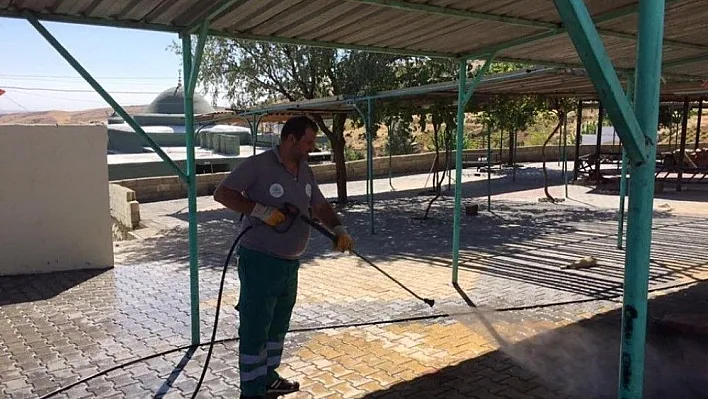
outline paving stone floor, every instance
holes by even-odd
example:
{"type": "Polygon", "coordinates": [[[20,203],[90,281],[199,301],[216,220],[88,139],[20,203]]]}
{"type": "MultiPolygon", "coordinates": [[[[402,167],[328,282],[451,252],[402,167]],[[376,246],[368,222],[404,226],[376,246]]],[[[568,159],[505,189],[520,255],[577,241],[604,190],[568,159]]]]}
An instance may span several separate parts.
{"type": "MultiPolygon", "coordinates": [[[[354,256],[330,253],[326,240],[314,234],[301,267],[299,296],[286,346],[282,375],[300,380],[303,390],[292,398],[600,398],[616,396],[624,254],[616,248],[616,212],[536,203],[497,202],[493,211],[462,219],[460,285],[450,285],[451,198],[443,198],[432,209],[429,220],[416,220],[429,197],[390,196],[377,202],[376,235],[369,234],[368,208],[359,204],[344,210],[344,218],[357,239],[357,249],[413,291],[437,301],[432,310],[354,256]],[[596,256],[599,266],[581,271],[563,267],[586,255],[596,256]]],[[[58,393],[54,398],[119,398],[190,397],[205,361],[206,348],[174,350],[190,344],[190,292],[185,210],[162,216],[175,222],[152,238],[117,243],[115,269],[0,278],[0,396],[10,398],[37,398],[123,363],[169,350],[175,351],[104,373],[58,393]]],[[[676,333],[655,322],[662,315],[688,308],[693,312],[708,311],[707,218],[655,212],[649,288],[651,293],[645,397],[705,397],[708,351],[705,338],[676,333]]],[[[222,262],[237,229],[238,216],[219,208],[199,213],[199,308],[202,343],[210,339],[222,262]]],[[[216,345],[199,398],[235,398],[239,396],[235,301],[239,287],[234,269],[227,275],[217,339],[226,340],[216,345]]]]}

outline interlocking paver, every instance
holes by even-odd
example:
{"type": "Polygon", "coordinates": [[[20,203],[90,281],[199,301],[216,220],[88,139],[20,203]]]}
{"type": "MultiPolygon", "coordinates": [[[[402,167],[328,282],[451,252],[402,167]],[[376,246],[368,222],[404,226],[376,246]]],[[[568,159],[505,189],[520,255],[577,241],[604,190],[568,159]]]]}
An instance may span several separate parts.
{"type": "MultiPolygon", "coordinates": [[[[369,236],[366,207],[356,206],[345,210],[345,217],[357,239],[357,247],[380,267],[419,294],[436,299],[437,307],[431,310],[370,267],[351,256],[328,253],[329,243],[316,234],[303,261],[299,296],[291,327],[319,329],[289,334],[282,374],[301,380],[303,391],[292,398],[351,397],[431,398],[480,397],[564,397],[563,387],[582,392],[588,384],[571,384],[548,368],[569,358],[559,349],[571,345],[565,333],[594,345],[598,352],[611,354],[608,365],[616,367],[617,320],[610,323],[607,344],[602,345],[599,313],[617,314],[618,300],[622,282],[622,253],[614,248],[615,212],[525,203],[495,203],[495,216],[484,213],[475,218],[463,218],[460,290],[482,309],[520,307],[579,300],[591,302],[545,308],[486,314],[488,325],[476,314],[383,324],[379,321],[470,311],[450,281],[451,198],[436,202],[428,221],[413,220],[429,197],[383,198],[377,200],[377,236],[369,236]],[[563,264],[592,253],[601,265],[587,270],[562,269],[563,264]],[[328,329],[323,327],[355,323],[371,323],[357,327],[328,329]]],[[[36,397],[123,362],[190,343],[189,286],[185,213],[177,212],[160,217],[171,222],[161,236],[117,244],[117,268],[108,271],[59,273],[43,276],[9,277],[0,280],[0,356],[11,361],[0,363],[0,392],[8,398],[36,397]]],[[[184,351],[165,355],[92,379],[65,392],[65,397],[190,397],[205,360],[204,346],[182,367],[184,351]]],[[[655,219],[650,288],[655,289],[708,277],[705,255],[708,245],[700,234],[708,225],[705,218],[661,214],[655,219]]],[[[233,236],[236,216],[217,208],[200,212],[200,311],[203,342],[210,336],[221,264],[233,236]]],[[[234,397],[238,395],[237,341],[216,345],[201,397],[234,397]]],[[[234,270],[227,275],[218,338],[235,337],[239,316],[232,310],[240,288],[234,270]]],[[[614,394],[616,382],[599,372],[583,374],[573,365],[567,373],[598,382],[614,394]]],[[[656,299],[680,297],[688,290],[668,290],[656,299]]],[[[693,308],[708,305],[694,298],[693,308]]],[[[653,381],[672,383],[650,373],[653,381]]],[[[695,356],[704,356],[703,348],[696,347],[695,356]]],[[[672,360],[673,367],[680,368],[681,362],[672,360]]]]}

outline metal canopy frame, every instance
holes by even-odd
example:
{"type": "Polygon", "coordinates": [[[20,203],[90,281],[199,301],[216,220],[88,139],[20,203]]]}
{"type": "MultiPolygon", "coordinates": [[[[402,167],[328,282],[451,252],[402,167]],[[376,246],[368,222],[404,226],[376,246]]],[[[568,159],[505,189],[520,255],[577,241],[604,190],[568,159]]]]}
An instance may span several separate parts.
{"type": "MultiPolygon", "coordinates": [[[[259,106],[243,110],[233,110],[231,116],[222,111],[202,116],[208,119],[218,117],[222,120],[247,120],[257,115],[261,119],[283,122],[293,115],[318,114],[330,119],[334,114],[359,115],[365,122],[371,116],[356,105],[365,102],[368,106],[370,101],[388,102],[394,99],[404,99],[423,109],[442,102],[449,102],[452,106],[458,102],[459,81],[451,81],[392,90],[383,91],[361,96],[337,96],[259,106]]],[[[603,108],[586,70],[577,68],[538,67],[526,67],[518,70],[490,75],[482,73],[473,97],[479,104],[496,95],[540,95],[546,97],[571,97],[579,100],[579,112],[586,106],[603,108]]],[[[702,81],[683,76],[669,75],[661,84],[660,102],[671,104],[693,100],[701,107],[702,99],[708,95],[708,87],[704,86],[702,81]]],[[[623,147],[617,241],[617,249],[623,249],[625,200],[627,193],[627,184],[628,157],[623,147]]],[[[366,122],[367,149],[367,203],[370,208],[370,233],[375,234],[375,226],[373,191],[373,157],[368,138],[374,134],[366,122]]],[[[620,79],[626,87],[627,97],[631,103],[634,81],[633,72],[620,73],[620,79]]],[[[567,121],[565,119],[561,136],[563,141],[563,166],[567,169],[567,121]]],[[[487,159],[491,162],[491,139],[489,130],[486,137],[488,150],[487,159]]],[[[491,190],[488,173],[488,209],[491,209],[491,190]]],[[[567,170],[563,171],[566,197],[568,197],[567,170]]],[[[453,266],[453,282],[457,281],[458,268],[453,266]]],[[[578,156],[579,141],[576,145],[576,160],[578,156]]],[[[389,185],[391,177],[389,164],[389,185]]],[[[579,123],[575,129],[582,128],[579,123]]]]}
{"type": "MultiPolygon", "coordinates": [[[[486,57],[488,66],[492,59],[537,64],[585,67],[610,116],[619,128],[619,136],[626,149],[631,171],[629,207],[618,394],[622,398],[642,397],[647,307],[647,297],[659,92],[663,58],[663,71],[704,78],[708,56],[708,43],[702,27],[708,11],[701,0],[553,0],[485,1],[470,7],[470,1],[454,0],[441,7],[437,1],[373,0],[314,0],[307,5],[276,0],[135,0],[127,3],[110,0],[0,0],[0,16],[27,19],[37,30],[186,182],[188,187],[192,343],[200,342],[193,95],[205,40],[209,36],[214,36],[271,42],[381,52],[412,56],[453,58],[459,60],[458,120],[462,119],[466,102],[479,81],[476,76],[469,86],[465,84],[467,60],[486,57]],[[153,142],[130,116],[41,24],[40,20],[173,32],[181,35],[184,58],[187,170],[183,171],[153,142]],[[636,70],[634,88],[636,101],[631,105],[617,77],[617,69],[636,70]],[[198,41],[192,54],[191,34],[198,34],[198,41]]],[[[455,222],[453,234],[453,269],[458,264],[461,182],[456,180],[455,222]]],[[[457,138],[462,136],[465,123],[458,123],[457,138]]],[[[459,151],[456,168],[458,177],[462,166],[459,151]]]]}

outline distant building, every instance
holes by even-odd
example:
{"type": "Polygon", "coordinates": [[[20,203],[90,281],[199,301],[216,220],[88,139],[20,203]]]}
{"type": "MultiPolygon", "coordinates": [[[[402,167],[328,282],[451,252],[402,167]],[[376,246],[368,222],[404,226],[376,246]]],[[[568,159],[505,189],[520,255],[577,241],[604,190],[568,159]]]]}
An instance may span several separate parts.
{"type": "MultiPolygon", "coordinates": [[[[132,115],[135,120],[143,129],[158,145],[170,147],[179,146],[185,146],[185,136],[184,93],[182,84],[162,92],[149,104],[143,113],[132,115]]],[[[144,153],[152,151],[143,138],[136,134],[132,128],[118,115],[114,113],[108,120],[108,134],[109,138],[108,149],[108,154],[144,153]]],[[[195,130],[201,135],[208,135],[217,133],[238,136],[239,144],[252,145],[250,129],[242,126],[232,125],[212,125],[196,125],[195,130]]],[[[200,94],[194,93],[194,115],[210,114],[216,111],[200,94]]],[[[229,155],[233,155],[233,151],[229,151],[229,155]]],[[[197,140],[197,146],[201,142],[197,140]]]]}
{"type": "MultiPolygon", "coordinates": [[[[142,136],[138,135],[120,116],[115,113],[108,118],[108,150],[109,180],[174,175],[174,171],[160,158],[142,136]]],[[[184,103],[184,87],[180,84],[161,92],[147,107],[143,113],[131,115],[153,141],[179,165],[183,168],[186,161],[186,145],[184,103]]],[[[241,160],[253,154],[254,150],[250,129],[244,126],[219,124],[195,124],[196,135],[195,148],[197,173],[208,173],[229,171],[241,160]]],[[[213,113],[217,111],[201,96],[194,93],[194,116],[213,113]]],[[[271,142],[262,146],[256,146],[255,152],[259,153],[271,147],[271,142]]]]}

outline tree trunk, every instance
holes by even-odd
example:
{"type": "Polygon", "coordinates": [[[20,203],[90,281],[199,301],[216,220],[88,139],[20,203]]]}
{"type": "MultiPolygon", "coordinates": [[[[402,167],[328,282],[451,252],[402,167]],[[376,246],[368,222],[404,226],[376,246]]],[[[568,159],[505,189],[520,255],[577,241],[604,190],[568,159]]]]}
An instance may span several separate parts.
{"type": "Polygon", "coordinates": [[[510,129],[509,136],[509,155],[508,159],[507,166],[512,167],[515,165],[514,152],[516,135],[513,133],[514,129],[510,129]]]}
{"type": "Polygon", "coordinates": [[[560,129],[563,123],[561,117],[559,117],[559,123],[547,138],[544,143],[542,147],[542,158],[543,166],[542,166],[544,177],[544,190],[546,197],[550,202],[555,203],[556,199],[550,194],[548,187],[548,175],[546,165],[546,157],[545,150],[548,144],[554,136],[560,129]]]}
{"type": "Polygon", "coordinates": [[[342,136],[341,140],[337,140],[332,143],[333,153],[336,169],[337,194],[338,198],[338,203],[341,205],[345,205],[348,199],[347,188],[347,178],[345,152],[345,142],[342,136]]]}
{"type": "MultiPolygon", "coordinates": [[[[440,186],[438,182],[439,162],[439,137],[438,135],[440,127],[440,124],[433,123],[434,140],[435,148],[435,153],[436,153],[434,161],[434,166],[433,185],[438,194],[440,193],[440,186]]],[[[427,217],[427,210],[426,215],[427,217]]]]}
{"type": "Polygon", "coordinates": [[[346,119],[346,115],[336,114],[333,119],[333,125],[331,131],[324,122],[321,116],[317,115],[311,115],[321,129],[329,139],[332,147],[332,155],[335,163],[336,171],[337,193],[337,201],[340,206],[344,206],[348,202],[347,185],[344,130],[346,119]]]}

